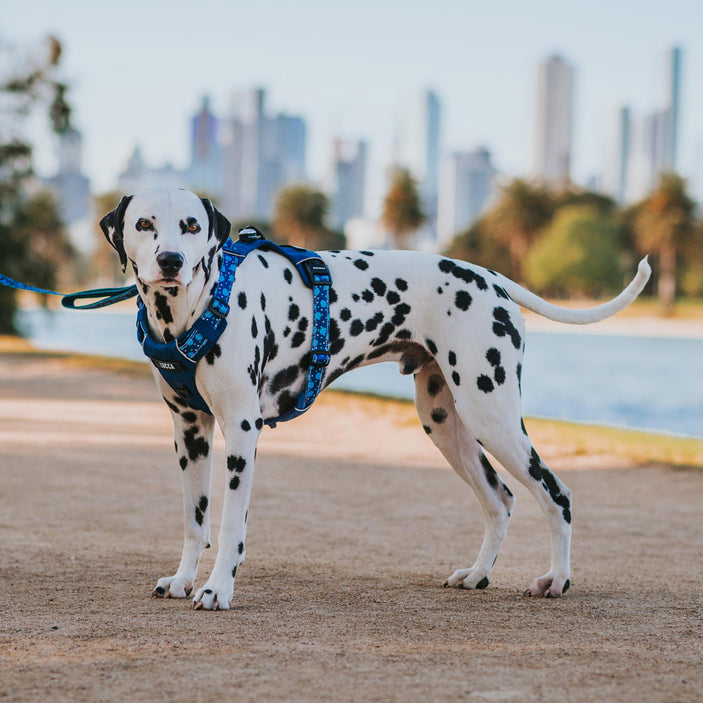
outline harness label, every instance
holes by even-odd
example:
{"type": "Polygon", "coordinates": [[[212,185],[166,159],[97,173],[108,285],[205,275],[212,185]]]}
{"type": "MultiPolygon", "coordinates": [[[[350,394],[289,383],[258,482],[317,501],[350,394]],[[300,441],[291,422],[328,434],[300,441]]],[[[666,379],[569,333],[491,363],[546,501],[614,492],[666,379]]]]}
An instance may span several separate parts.
{"type": "Polygon", "coordinates": [[[176,361],[162,360],[156,359],[152,359],[152,363],[160,370],[169,371],[180,372],[184,370],[184,366],[180,363],[176,361]]]}

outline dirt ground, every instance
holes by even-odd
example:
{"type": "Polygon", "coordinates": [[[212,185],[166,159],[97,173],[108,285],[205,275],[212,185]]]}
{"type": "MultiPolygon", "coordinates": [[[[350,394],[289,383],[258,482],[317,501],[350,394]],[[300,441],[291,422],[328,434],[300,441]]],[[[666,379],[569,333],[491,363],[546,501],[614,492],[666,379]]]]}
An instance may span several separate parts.
{"type": "MultiPolygon", "coordinates": [[[[263,432],[248,526],[247,560],[238,572],[232,610],[223,612],[192,611],[189,601],[150,599],[155,580],[176,570],[182,539],[179,473],[173,454],[170,419],[147,374],[78,368],[63,360],[16,354],[0,358],[0,701],[699,701],[703,699],[702,470],[653,465],[639,467],[606,457],[572,457],[565,446],[537,447],[575,494],[572,588],[562,600],[525,599],[523,590],[548,567],[548,533],[535,501],[508,476],[519,502],[488,590],[472,592],[441,588],[442,581],[455,569],[470,565],[481,542],[482,522],[476,499],[434,449],[408,406],[327,393],[303,419],[263,432]]],[[[219,467],[214,477],[213,502],[215,536],[224,477],[219,467]]],[[[215,549],[205,552],[199,584],[213,565],[215,549]]]]}

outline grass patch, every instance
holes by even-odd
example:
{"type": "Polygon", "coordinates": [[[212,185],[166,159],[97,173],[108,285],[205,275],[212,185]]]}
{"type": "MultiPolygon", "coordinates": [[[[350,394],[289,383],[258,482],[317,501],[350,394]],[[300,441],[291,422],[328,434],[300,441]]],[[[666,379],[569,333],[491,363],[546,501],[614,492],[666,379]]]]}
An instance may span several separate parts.
{"type": "Polygon", "coordinates": [[[525,425],[536,445],[549,443],[567,446],[575,454],[605,454],[623,457],[642,464],[661,463],[683,466],[703,467],[703,440],[597,425],[582,424],[548,419],[528,418],[525,425]]]}

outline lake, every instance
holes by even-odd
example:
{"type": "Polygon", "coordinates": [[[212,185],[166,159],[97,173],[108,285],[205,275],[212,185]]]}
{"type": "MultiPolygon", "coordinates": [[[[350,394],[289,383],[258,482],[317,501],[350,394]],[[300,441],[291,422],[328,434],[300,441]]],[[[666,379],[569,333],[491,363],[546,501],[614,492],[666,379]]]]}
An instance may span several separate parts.
{"type": "MultiPolygon", "coordinates": [[[[522,379],[523,407],[525,415],[581,422],[603,424],[703,438],[703,339],[690,339],[530,331],[528,335],[522,379]]],[[[22,312],[19,321],[36,347],[96,354],[142,360],[144,356],[136,340],[134,314],[124,312],[88,311],[83,312],[31,310],[22,312]]],[[[413,398],[413,378],[399,375],[396,364],[385,363],[354,370],[334,382],[333,387],[401,398],[413,398]]]]}

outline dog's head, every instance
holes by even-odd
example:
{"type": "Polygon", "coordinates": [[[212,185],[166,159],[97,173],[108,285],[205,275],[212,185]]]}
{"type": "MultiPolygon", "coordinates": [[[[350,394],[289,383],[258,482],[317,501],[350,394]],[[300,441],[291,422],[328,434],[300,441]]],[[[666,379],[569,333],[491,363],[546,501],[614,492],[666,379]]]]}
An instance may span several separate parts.
{"type": "Polygon", "coordinates": [[[117,251],[124,271],[128,261],[132,262],[137,276],[142,282],[150,284],[187,285],[192,281],[195,270],[200,266],[208,272],[214,256],[230,234],[230,223],[207,199],[203,199],[186,190],[174,188],[154,188],[133,196],[125,196],[116,208],[101,220],[100,225],[107,239],[117,251]]]}

